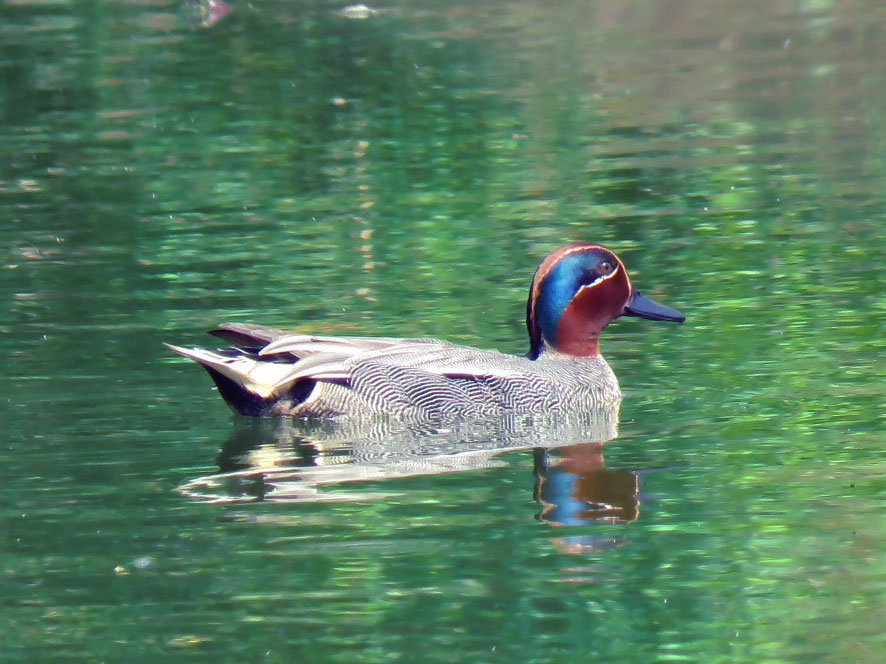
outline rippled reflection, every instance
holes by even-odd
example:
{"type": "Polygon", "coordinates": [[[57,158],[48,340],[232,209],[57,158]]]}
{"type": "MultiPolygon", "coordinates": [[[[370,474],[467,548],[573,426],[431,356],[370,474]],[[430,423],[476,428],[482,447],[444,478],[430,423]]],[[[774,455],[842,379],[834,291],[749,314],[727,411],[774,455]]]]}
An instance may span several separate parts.
{"type": "MultiPolygon", "coordinates": [[[[553,522],[566,511],[573,513],[572,520],[588,518],[571,508],[570,499],[544,487],[561,486],[560,479],[579,477],[587,479],[586,494],[596,501],[597,492],[589,487],[624,484],[612,479],[623,474],[603,468],[601,445],[617,436],[618,406],[566,416],[515,415],[484,420],[408,423],[387,419],[348,420],[317,422],[295,420],[241,419],[218,455],[219,473],[195,478],[178,488],[186,497],[209,502],[317,502],[378,499],[392,494],[356,487],[347,491],[340,489],[342,484],[487,469],[505,463],[498,457],[505,452],[526,449],[536,449],[537,494],[543,506],[541,519],[553,522]],[[547,455],[546,450],[561,449],[556,457],[547,455]]],[[[614,509],[626,519],[637,511],[626,499],[623,506],[614,509]]],[[[624,491],[625,495],[635,496],[636,492],[624,491]]]]}

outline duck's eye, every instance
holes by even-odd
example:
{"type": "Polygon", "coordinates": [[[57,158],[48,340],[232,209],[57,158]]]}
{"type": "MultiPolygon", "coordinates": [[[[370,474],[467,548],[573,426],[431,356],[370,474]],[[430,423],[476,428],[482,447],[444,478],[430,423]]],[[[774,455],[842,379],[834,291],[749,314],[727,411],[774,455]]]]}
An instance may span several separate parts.
{"type": "Polygon", "coordinates": [[[605,275],[611,274],[614,270],[614,264],[608,261],[604,260],[598,264],[598,270],[600,274],[605,275]]]}

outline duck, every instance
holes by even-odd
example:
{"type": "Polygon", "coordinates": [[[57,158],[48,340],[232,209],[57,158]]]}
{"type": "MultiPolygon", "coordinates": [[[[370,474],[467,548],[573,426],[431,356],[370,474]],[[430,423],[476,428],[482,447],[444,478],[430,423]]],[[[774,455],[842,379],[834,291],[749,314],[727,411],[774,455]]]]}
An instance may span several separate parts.
{"type": "Polygon", "coordinates": [[[447,417],[481,417],[507,414],[564,413],[610,407],[620,402],[622,395],[616,376],[600,352],[599,337],[604,328],[620,316],[633,316],[650,320],[683,323],[686,317],[679,311],[652,300],[634,288],[622,261],[613,251],[600,244],[578,241],[560,247],[541,260],[531,281],[526,309],[529,349],[525,355],[514,355],[428,338],[349,337],[291,333],[277,328],[239,322],[225,323],[208,332],[231,346],[215,349],[167,345],[171,350],[204,366],[233,413],[246,416],[335,419],[345,417],[389,416],[409,420],[447,417]]]}

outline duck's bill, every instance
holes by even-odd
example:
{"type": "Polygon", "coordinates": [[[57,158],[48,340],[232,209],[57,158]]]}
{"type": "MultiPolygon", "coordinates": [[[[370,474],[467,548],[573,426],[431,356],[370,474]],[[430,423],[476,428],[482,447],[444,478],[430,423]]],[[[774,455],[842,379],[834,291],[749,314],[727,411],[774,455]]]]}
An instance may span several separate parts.
{"type": "Polygon", "coordinates": [[[634,290],[624,310],[622,315],[640,317],[652,320],[677,322],[682,323],[685,321],[685,316],[680,312],[672,308],[668,307],[642,295],[639,291],[634,290]]]}

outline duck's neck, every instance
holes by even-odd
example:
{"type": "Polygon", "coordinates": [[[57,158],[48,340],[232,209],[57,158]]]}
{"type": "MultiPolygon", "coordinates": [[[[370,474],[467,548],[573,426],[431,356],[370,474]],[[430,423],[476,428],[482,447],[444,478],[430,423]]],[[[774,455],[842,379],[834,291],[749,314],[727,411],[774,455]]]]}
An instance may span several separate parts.
{"type": "Polygon", "coordinates": [[[557,352],[578,357],[595,357],[600,355],[599,346],[599,334],[594,334],[589,336],[570,338],[569,337],[558,343],[555,349],[557,352]]]}
{"type": "Polygon", "coordinates": [[[597,311],[588,306],[586,299],[579,296],[573,299],[562,314],[557,324],[555,344],[556,350],[562,353],[580,357],[591,357],[599,355],[599,337],[601,331],[609,321],[603,320],[603,316],[597,311]]]}
{"type": "Polygon", "coordinates": [[[556,344],[551,344],[548,339],[543,340],[539,330],[536,337],[530,336],[530,349],[527,355],[530,359],[537,359],[542,352],[546,350],[575,357],[600,357],[599,338],[599,332],[589,331],[586,325],[570,325],[570,318],[565,320],[562,319],[558,327],[556,344]]]}

